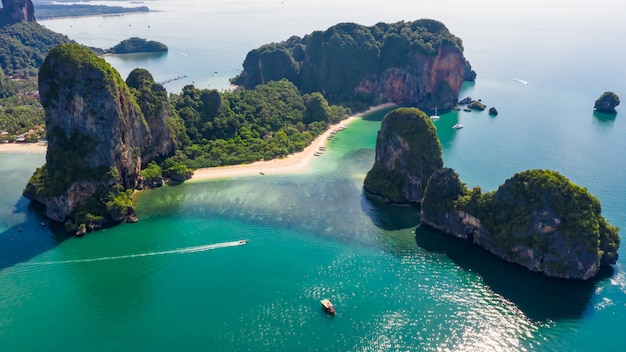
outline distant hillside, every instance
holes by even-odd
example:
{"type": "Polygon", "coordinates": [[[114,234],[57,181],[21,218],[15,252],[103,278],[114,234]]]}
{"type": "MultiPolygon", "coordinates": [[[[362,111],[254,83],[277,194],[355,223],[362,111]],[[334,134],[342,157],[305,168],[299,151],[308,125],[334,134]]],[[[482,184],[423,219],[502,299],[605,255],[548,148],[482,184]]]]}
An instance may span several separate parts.
{"type": "Polygon", "coordinates": [[[65,5],[61,4],[56,4],[44,3],[40,4],[36,3],[37,18],[40,20],[45,19],[64,17],[73,17],[90,16],[107,15],[143,12],[150,12],[149,8],[145,6],[133,7],[112,6],[100,5],[78,4],[69,4],[65,5]]]}
{"type": "Polygon", "coordinates": [[[50,50],[58,44],[72,42],[67,36],[54,32],[42,26],[35,22],[21,22],[13,24],[0,25],[0,64],[6,75],[19,75],[30,76],[35,75],[50,50]]]}

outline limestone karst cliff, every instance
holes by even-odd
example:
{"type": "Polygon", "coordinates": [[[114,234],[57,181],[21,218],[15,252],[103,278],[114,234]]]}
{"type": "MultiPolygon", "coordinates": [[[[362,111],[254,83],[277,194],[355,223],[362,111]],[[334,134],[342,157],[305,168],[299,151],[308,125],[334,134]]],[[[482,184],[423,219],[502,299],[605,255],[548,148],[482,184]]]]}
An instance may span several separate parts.
{"type": "Polygon", "coordinates": [[[432,173],[443,166],[441,146],[433,123],[425,113],[416,108],[398,108],[386,115],[383,121],[377,138],[375,163],[364,180],[364,187],[367,191],[396,203],[420,203],[423,196],[423,191],[432,173]]]}
{"type": "Polygon", "coordinates": [[[45,111],[48,142],[46,165],[35,173],[25,191],[27,197],[38,200],[46,206],[46,213],[49,218],[62,222],[69,219],[71,229],[88,222],[95,226],[122,221],[125,216],[133,213],[129,195],[136,186],[141,168],[156,158],[169,156],[175,151],[175,145],[164,121],[167,111],[145,117],[139,104],[127,85],[110,65],[87,49],[77,44],[63,44],[52,49],[39,70],[39,83],[40,99],[45,111]]]}
{"type": "Polygon", "coordinates": [[[446,233],[469,240],[499,257],[551,277],[571,279],[589,279],[597,274],[601,265],[615,264],[620,240],[618,229],[610,225],[602,215],[599,201],[584,189],[572,183],[566,178],[556,172],[547,170],[531,170],[519,173],[509,179],[495,191],[483,194],[478,187],[468,191],[453,170],[446,167],[434,173],[427,185],[421,207],[422,222],[446,233]]]}
{"type": "Polygon", "coordinates": [[[423,19],[411,22],[381,23],[368,27],[352,23],[342,23],[321,31],[316,31],[302,38],[294,36],[283,42],[265,45],[249,52],[243,64],[243,72],[232,81],[247,88],[273,80],[286,78],[293,82],[305,93],[322,92],[329,102],[358,106],[362,104],[374,104],[385,101],[431,109],[436,107],[444,109],[453,107],[458,99],[458,93],[464,80],[474,80],[476,75],[463,54],[463,48],[461,40],[449,32],[445,25],[435,20],[423,19]]]}
{"type": "Polygon", "coordinates": [[[35,22],[35,12],[33,4],[31,0],[2,0],[2,9],[0,9],[0,25],[17,23],[20,22],[35,22]]]}

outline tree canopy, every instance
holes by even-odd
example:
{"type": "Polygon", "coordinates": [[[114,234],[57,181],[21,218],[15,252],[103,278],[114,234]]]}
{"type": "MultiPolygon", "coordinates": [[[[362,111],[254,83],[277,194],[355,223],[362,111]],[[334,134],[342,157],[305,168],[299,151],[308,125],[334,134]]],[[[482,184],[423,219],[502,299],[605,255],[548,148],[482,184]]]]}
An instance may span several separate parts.
{"type": "Polygon", "coordinates": [[[168,47],[164,44],[156,41],[150,41],[142,38],[136,37],[132,37],[122,41],[114,47],[110,48],[107,52],[115,54],[119,54],[149,52],[163,52],[168,51],[168,47]]]}
{"type": "Polygon", "coordinates": [[[463,48],[461,40],[449,32],[445,25],[435,20],[422,19],[413,22],[381,23],[368,27],[352,23],[341,23],[331,27],[324,31],[316,31],[301,38],[294,36],[285,41],[262,46],[249,52],[244,61],[242,74],[232,79],[233,83],[249,89],[269,81],[285,78],[294,83],[303,93],[322,92],[328,101],[356,107],[362,107],[376,102],[375,97],[355,94],[354,89],[364,77],[375,77],[391,67],[405,67],[410,64],[412,55],[417,54],[429,56],[436,55],[439,48],[443,45],[451,45],[462,52],[463,48]]]}
{"type": "Polygon", "coordinates": [[[329,105],[320,92],[302,96],[293,83],[286,80],[280,80],[257,86],[251,90],[242,89],[221,93],[215,90],[198,89],[191,85],[184,87],[181,94],[171,94],[172,104],[184,122],[184,127],[190,143],[171,158],[165,161],[163,168],[165,173],[182,165],[192,169],[215,166],[237,164],[283,157],[302,150],[326,129],[328,123],[340,121],[350,113],[349,109],[329,105]]]}

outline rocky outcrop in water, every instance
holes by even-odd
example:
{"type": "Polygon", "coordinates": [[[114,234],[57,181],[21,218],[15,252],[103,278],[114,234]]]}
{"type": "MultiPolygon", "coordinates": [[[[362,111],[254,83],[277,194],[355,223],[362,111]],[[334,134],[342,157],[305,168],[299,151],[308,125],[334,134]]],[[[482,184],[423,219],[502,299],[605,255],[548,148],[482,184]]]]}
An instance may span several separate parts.
{"type": "Polygon", "coordinates": [[[155,107],[160,113],[144,115],[139,103],[127,85],[110,65],[87,49],[76,44],[63,44],[52,49],[41,67],[39,74],[40,101],[45,110],[48,141],[46,165],[35,173],[25,191],[25,196],[45,204],[47,217],[60,222],[68,220],[68,229],[74,230],[82,224],[95,227],[117,222],[134,213],[130,196],[137,185],[141,169],[155,158],[168,156],[174,153],[175,145],[164,120],[169,112],[169,104],[155,107]]]}
{"type": "Polygon", "coordinates": [[[604,113],[611,114],[616,114],[615,106],[616,108],[620,103],[619,97],[615,93],[611,92],[604,92],[596,101],[594,107],[597,111],[604,113]]]}
{"type": "Polygon", "coordinates": [[[2,9],[0,9],[0,25],[11,24],[22,22],[36,22],[35,13],[33,4],[31,0],[2,0],[2,9]]]}
{"type": "Polygon", "coordinates": [[[620,240],[618,229],[610,225],[602,216],[599,201],[584,189],[571,183],[567,178],[553,171],[545,170],[531,170],[520,173],[509,179],[494,192],[482,194],[479,188],[468,191],[452,169],[441,169],[434,173],[427,185],[421,207],[422,222],[448,234],[471,241],[499,257],[551,277],[571,279],[589,279],[597,274],[601,265],[615,264],[620,240]]]}
{"type": "Polygon", "coordinates": [[[434,125],[428,116],[418,108],[399,108],[389,113],[384,119],[377,137],[375,162],[364,181],[364,187],[367,191],[396,203],[420,203],[423,195],[423,190],[432,173],[443,166],[441,147],[434,125]]]}

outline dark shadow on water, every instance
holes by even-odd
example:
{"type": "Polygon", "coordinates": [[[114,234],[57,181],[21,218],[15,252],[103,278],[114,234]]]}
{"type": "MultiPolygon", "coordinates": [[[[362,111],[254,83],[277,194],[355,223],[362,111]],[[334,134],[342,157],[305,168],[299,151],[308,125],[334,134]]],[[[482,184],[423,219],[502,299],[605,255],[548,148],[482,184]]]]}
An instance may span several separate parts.
{"type": "Polygon", "coordinates": [[[366,121],[382,121],[387,114],[387,113],[403,106],[395,106],[387,108],[368,113],[363,116],[362,119],[366,121]]]}
{"type": "Polygon", "coordinates": [[[49,220],[44,214],[43,206],[22,197],[16,206],[17,209],[25,209],[25,221],[0,233],[0,270],[28,261],[35,257],[44,253],[55,247],[72,236],[65,232],[63,224],[49,220]]]}
{"type": "Polygon", "coordinates": [[[617,114],[608,114],[596,111],[594,111],[593,114],[593,119],[594,125],[596,125],[604,129],[605,128],[611,128],[613,125],[615,121],[616,117],[617,114]]]}
{"type": "Polygon", "coordinates": [[[382,198],[369,194],[363,190],[361,201],[361,208],[366,215],[371,218],[375,225],[383,230],[392,231],[416,227],[420,222],[419,208],[415,206],[403,205],[396,205],[386,202],[382,198]]]}
{"type": "Polygon", "coordinates": [[[425,227],[417,227],[416,232],[416,241],[418,246],[428,251],[445,254],[458,265],[465,270],[473,272],[481,277],[485,285],[508,300],[512,302],[531,320],[541,322],[582,317],[588,306],[598,280],[605,279],[613,274],[613,268],[609,267],[603,268],[597,278],[585,281],[577,280],[569,280],[549,278],[538,273],[532,272],[521,266],[507,262],[497,257],[469,242],[455,238],[425,227]]]}

